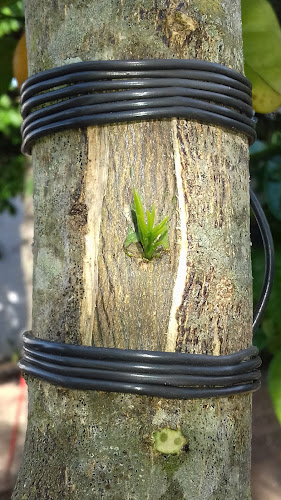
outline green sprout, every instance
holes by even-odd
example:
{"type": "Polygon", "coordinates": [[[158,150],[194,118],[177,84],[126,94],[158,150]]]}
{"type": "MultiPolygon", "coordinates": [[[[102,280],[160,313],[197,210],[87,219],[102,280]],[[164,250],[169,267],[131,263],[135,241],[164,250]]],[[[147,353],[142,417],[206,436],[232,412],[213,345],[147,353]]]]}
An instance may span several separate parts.
{"type": "Polygon", "coordinates": [[[126,248],[133,243],[140,243],[142,247],[144,256],[146,259],[151,260],[155,254],[157,248],[161,245],[164,249],[168,249],[169,245],[168,238],[168,222],[169,216],[165,217],[160,223],[154,226],[155,214],[155,208],[153,204],[150,212],[149,210],[146,211],[147,219],[147,224],[145,220],[145,214],[143,206],[138,193],[135,189],[133,189],[134,203],[132,210],[132,214],[135,227],[135,231],[130,228],[124,246],[126,248]]]}

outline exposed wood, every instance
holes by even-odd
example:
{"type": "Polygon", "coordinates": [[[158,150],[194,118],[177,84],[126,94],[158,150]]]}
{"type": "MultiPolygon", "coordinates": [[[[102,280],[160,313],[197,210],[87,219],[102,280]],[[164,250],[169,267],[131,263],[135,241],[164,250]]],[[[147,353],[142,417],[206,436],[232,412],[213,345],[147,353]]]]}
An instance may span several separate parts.
{"type": "MultiPolygon", "coordinates": [[[[41,140],[33,147],[35,220],[33,319],[33,334],[44,338],[82,344],[223,354],[241,349],[251,343],[251,286],[248,179],[248,146],[246,138],[216,127],[174,119],[97,127],[55,135],[41,140]],[[124,244],[131,221],[132,187],[138,188],[147,209],[154,201],[158,218],[170,215],[170,251],[148,263],[134,249],[133,256],[126,255],[124,244]]],[[[183,402],[127,395],[64,390],[29,377],[29,423],[24,458],[13,498],[17,500],[60,499],[132,499],[245,500],[250,498],[249,476],[251,397],[246,395],[220,399],[183,402]],[[188,442],[179,455],[163,455],[154,449],[153,432],[164,427],[181,430],[188,442]]],[[[73,1],[69,4],[61,0],[41,2],[26,0],[27,39],[30,74],[69,62],[94,59],[163,58],[198,58],[223,63],[242,71],[240,0],[141,1],[137,0],[73,1]]]]}

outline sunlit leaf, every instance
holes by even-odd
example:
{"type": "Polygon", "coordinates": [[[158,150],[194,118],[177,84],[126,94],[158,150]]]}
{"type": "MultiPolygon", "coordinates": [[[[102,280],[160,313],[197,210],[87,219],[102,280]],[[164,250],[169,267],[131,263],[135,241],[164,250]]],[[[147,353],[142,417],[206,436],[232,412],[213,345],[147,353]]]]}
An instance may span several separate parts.
{"type": "Polygon", "coordinates": [[[281,349],[274,357],[270,364],[269,369],[268,375],[269,389],[276,415],[281,424],[281,349]]]}
{"type": "Polygon", "coordinates": [[[153,226],[155,218],[155,208],[153,204],[151,211],[150,213],[148,209],[147,212],[147,222],[148,230],[151,230],[153,226]]]}
{"type": "Polygon", "coordinates": [[[146,237],[146,228],[144,211],[142,203],[138,194],[136,190],[134,188],[133,192],[136,214],[138,229],[141,241],[145,239],[146,237]]]}
{"type": "Polygon", "coordinates": [[[151,260],[157,248],[161,245],[164,249],[168,249],[169,245],[168,238],[168,224],[167,224],[169,217],[165,217],[160,223],[153,227],[155,216],[155,207],[152,205],[151,213],[148,209],[146,212],[147,216],[147,224],[145,218],[144,209],[137,191],[133,188],[134,204],[132,214],[136,231],[129,230],[127,238],[124,245],[126,247],[133,243],[140,242],[143,249],[144,257],[149,260],[151,260]]]}
{"type": "Polygon", "coordinates": [[[251,81],[253,85],[253,106],[256,111],[262,113],[268,113],[277,109],[281,104],[281,30],[276,16],[270,4],[265,0],[242,0],[242,17],[245,70],[246,75],[251,81]]]}

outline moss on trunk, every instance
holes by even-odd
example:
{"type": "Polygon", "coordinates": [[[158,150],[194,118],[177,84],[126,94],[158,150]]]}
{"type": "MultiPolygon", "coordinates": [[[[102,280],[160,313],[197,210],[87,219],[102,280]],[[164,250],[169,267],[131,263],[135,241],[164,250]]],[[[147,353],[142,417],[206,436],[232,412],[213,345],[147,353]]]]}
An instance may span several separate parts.
{"type": "MultiPolygon", "coordinates": [[[[174,119],[96,127],[58,134],[39,140],[33,149],[35,220],[33,326],[34,334],[44,338],[81,344],[225,354],[251,344],[251,286],[248,177],[248,146],[246,138],[217,127],[174,119]],[[159,217],[170,213],[170,252],[150,262],[127,255],[123,247],[131,221],[132,186],[137,188],[148,209],[154,201],[159,217]]],[[[129,395],[65,390],[29,377],[29,423],[24,457],[13,499],[106,499],[225,500],[249,499],[251,397],[246,395],[196,401],[174,401],[129,395]],[[179,430],[183,445],[179,453],[163,454],[152,437],[161,429],[179,430]]],[[[164,58],[199,58],[222,63],[243,71],[240,0],[194,0],[179,2],[172,0],[107,0],[99,1],[25,0],[27,37],[30,74],[68,62],[95,59],[164,58]]]]}

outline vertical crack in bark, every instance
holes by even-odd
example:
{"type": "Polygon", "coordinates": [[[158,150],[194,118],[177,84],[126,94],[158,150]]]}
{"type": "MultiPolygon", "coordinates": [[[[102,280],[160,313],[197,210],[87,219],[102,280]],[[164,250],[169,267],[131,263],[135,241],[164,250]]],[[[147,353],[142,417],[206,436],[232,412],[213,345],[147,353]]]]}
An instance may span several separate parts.
{"type": "Polygon", "coordinates": [[[85,203],[88,209],[87,230],[84,236],[85,240],[85,252],[83,258],[83,274],[84,292],[81,303],[80,330],[83,334],[82,342],[86,345],[91,345],[94,320],[94,310],[96,306],[96,301],[98,289],[98,258],[100,234],[103,201],[107,183],[108,171],[108,158],[104,156],[104,152],[108,151],[107,147],[103,147],[103,156],[99,158],[99,145],[101,142],[106,143],[106,135],[104,127],[92,127],[87,130],[88,144],[88,161],[84,173],[83,186],[85,203]]]}
{"type": "Polygon", "coordinates": [[[180,253],[178,263],[178,269],[173,291],[172,303],[170,313],[167,336],[167,342],[166,351],[175,351],[178,328],[178,323],[176,317],[177,311],[182,303],[185,286],[187,270],[187,250],[188,246],[187,233],[187,216],[185,206],[182,178],[182,167],[177,136],[177,119],[172,119],[172,131],[174,154],[175,173],[178,197],[178,204],[180,228],[180,236],[178,242],[180,246],[180,253]]]}

